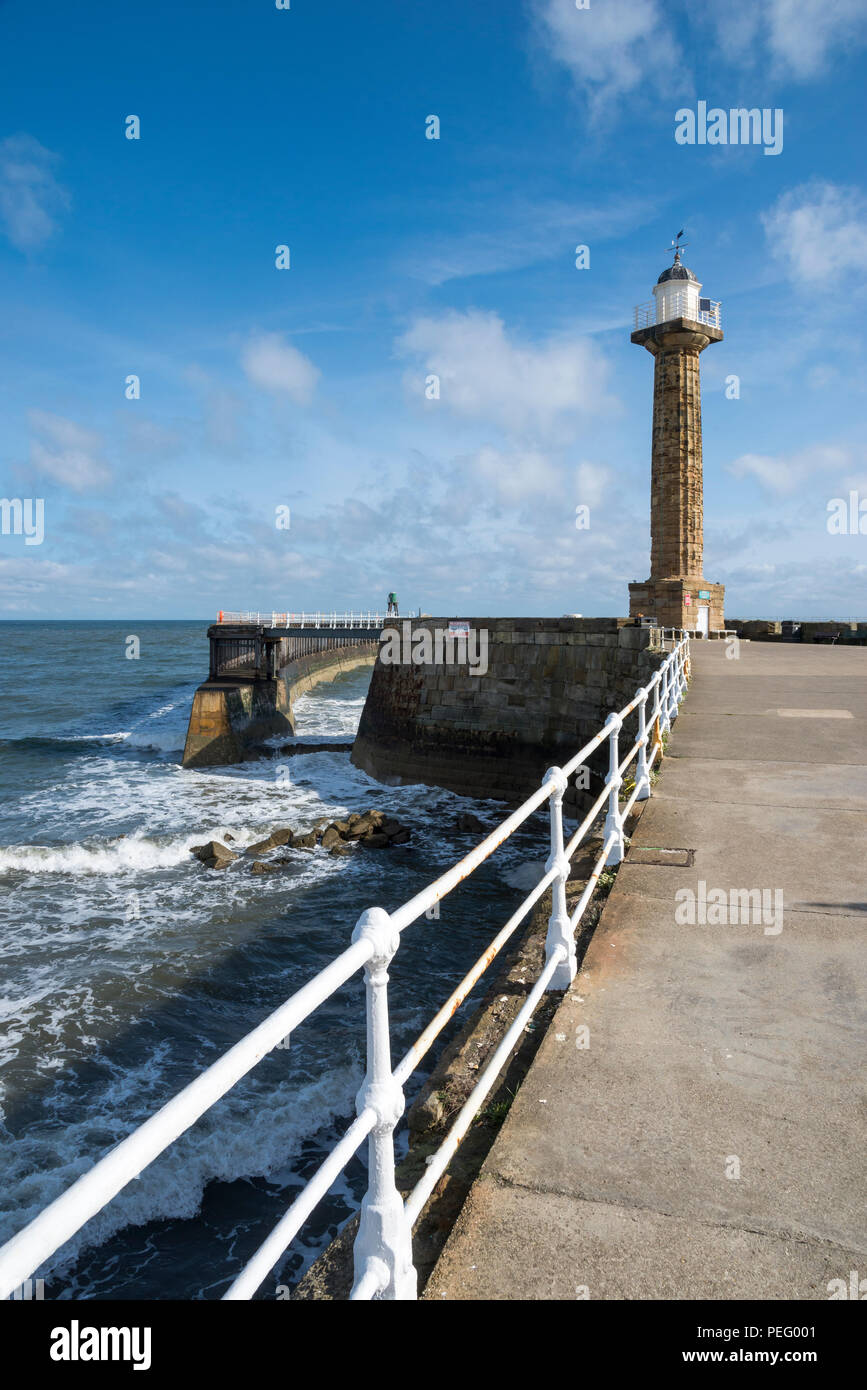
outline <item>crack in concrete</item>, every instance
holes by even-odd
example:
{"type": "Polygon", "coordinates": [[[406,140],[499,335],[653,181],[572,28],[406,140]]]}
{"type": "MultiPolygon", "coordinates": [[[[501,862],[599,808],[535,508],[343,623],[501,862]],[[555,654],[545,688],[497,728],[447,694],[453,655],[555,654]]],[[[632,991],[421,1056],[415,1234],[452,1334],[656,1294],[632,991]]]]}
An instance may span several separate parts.
{"type": "Polygon", "coordinates": [[[479,1182],[491,1181],[498,1187],[543,1196],[556,1196],[576,1203],[619,1211],[628,1216],[632,1211],[651,1214],[677,1221],[684,1225],[692,1225],[708,1230],[741,1232],[775,1240],[789,1240],[805,1246],[819,1246],[852,1254],[867,1255],[867,1241],[853,1245],[844,1245],[839,1241],[805,1232],[797,1232],[791,1229],[777,1229],[746,1225],[736,1222],[716,1221],[685,1215],[657,1206],[618,1199],[608,1201],[575,1193],[555,1186],[537,1186],[512,1179],[496,1171],[480,1174],[479,1182]]]}

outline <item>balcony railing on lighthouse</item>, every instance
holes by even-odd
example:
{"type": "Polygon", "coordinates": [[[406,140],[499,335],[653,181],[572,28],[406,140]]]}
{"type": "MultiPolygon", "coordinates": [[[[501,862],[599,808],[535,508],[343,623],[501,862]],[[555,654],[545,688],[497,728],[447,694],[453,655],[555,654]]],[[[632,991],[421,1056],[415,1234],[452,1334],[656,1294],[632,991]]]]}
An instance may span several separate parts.
{"type": "Polygon", "coordinates": [[[697,309],[695,296],[683,291],[666,294],[665,320],[658,319],[656,301],[652,299],[636,306],[634,310],[634,330],[655,326],[660,322],[667,322],[674,319],[683,318],[708,325],[721,330],[721,302],[699,297],[697,309]]]}

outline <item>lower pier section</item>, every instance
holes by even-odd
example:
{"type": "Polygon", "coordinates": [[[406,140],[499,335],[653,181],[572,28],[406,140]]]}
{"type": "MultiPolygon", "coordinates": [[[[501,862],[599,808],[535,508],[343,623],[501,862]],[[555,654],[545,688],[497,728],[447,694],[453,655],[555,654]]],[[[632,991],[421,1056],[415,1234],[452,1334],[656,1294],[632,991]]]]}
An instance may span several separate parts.
{"type": "Polygon", "coordinates": [[[371,642],[313,652],[290,661],[270,679],[243,673],[213,676],[195,691],[182,762],[185,767],[217,766],[243,761],[254,747],[270,737],[295,734],[294,701],[320,682],[331,680],[342,672],[364,665],[373,665],[378,645],[371,642]]]}

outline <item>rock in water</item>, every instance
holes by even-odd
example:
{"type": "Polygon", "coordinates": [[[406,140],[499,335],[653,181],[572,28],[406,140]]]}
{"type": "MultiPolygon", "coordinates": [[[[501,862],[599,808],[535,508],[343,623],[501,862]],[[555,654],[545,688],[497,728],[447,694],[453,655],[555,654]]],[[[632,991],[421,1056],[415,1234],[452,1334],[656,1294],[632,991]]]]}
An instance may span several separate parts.
{"type": "Polygon", "coordinates": [[[385,848],[389,843],[389,838],[384,834],[377,831],[371,830],[361,839],[361,845],[367,848],[385,848]]]}
{"type": "Polygon", "coordinates": [[[293,832],[290,828],[277,829],[266,838],[248,847],[245,852],[249,856],[254,856],[266,852],[270,849],[292,843],[293,839],[293,832]]]}
{"type": "Polygon", "coordinates": [[[350,827],[349,834],[350,838],[359,839],[371,832],[379,829],[387,818],[382,811],[370,810],[356,818],[350,817],[349,823],[350,827]]]}
{"type": "Polygon", "coordinates": [[[217,841],[212,841],[205,844],[191,847],[190,852],[202,863],[209,868],[216,869],[225,868],[238,856],[225,845],[217,841]]]}
{"type": "Polygon", "coordinates": [[[269,850],[274,847],[273,838],[269,837],[247,847],[245,852],[248,857],[255,857],[269,850]]]}

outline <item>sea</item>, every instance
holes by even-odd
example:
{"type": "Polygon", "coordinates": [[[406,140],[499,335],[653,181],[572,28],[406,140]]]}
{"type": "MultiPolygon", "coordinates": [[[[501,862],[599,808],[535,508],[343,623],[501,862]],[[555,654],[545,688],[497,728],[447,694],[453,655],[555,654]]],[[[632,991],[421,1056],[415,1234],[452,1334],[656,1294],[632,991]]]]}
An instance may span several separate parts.
{"type": "MultiPolygon", "coordinates": [[[[456,816],[470,809],[491,829],[505,812],[501,803],[472,801],[428,786],[385,787],[352,765],[346,748],[281,755],[278,741],[257,761],[198,771],[180,766],[193,691],[207,673],[207,622],[0,622],[0,1243],[6,1240],[349,944],[353,925],[365,907],[396,908],[476,844],[481,835],[457,831],[456,816]],[[372,807],[383,808],[413,830],[410,844],[343,857],[296,850],[278,874],[256,876],[242,857],[224,871],[208,870],[191,855],[191,845],[231,836],[238,851],[282,825],[307,830],[320,816],[339,817],[372,807]]],[[[360,974],[329,1000],[36,1272],[50,1300],[219,1299],[351,1121],[364,1069],[364,990],[360,974]]],[[[536,817],[444,902],[438,920],[421,919],[404,932],[389,985],[394,1061],[400,1058],[518,903],[522,884],[548,853],[546,823],[536,817]]],[[[358,1207],[367,1183],[365,1149],[350,1164],[255,1297],[281,1298],[358,1207]]],[[[371,672],[360,667],[298,699],[295,744],[346,743],[356,732],[371,672]]],[[[448,1035],[406,1087],[410,1103],[448,1035]]],[[[484,982],[450,1027],[460,1026],[484,982]]]]}

